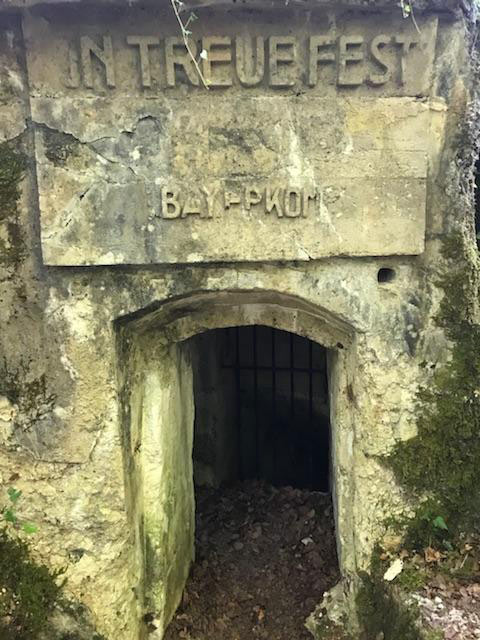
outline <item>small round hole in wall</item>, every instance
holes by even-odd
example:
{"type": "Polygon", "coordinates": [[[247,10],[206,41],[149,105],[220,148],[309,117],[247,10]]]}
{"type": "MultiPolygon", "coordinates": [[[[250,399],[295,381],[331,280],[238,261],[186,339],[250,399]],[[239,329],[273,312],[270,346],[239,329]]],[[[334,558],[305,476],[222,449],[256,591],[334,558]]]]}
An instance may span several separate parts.
{"type": "Polygon", "coordinates": [[[379,268],[377,275],[377,279],[379,283],[387,283],[391,282],[395,279],[396,275],[395,269],[383,267],[385,268],[379,268]]]}

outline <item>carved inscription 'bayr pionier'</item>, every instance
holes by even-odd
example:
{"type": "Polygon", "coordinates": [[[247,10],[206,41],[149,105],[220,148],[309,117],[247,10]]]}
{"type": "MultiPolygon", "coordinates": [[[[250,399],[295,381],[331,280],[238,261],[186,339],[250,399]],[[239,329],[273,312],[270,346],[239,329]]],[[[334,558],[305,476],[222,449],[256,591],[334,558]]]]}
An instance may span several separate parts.
{"type": "MultiPolygon", "coordinates": [[[[368,39],[361,35],[337,35],[330,33],[304,38],[279,35],[267,37],[235,37],[216,35],[201,38],[198,43],[190,42],[193,55],[198,56],[200,46],[202,71],[210,88],[224,88],[234,85],[253,87],[265,84],[273,88],[288,88],[300,82],[313,89],[320,81],[322,69],[334,69],[333,81],[338,87],[381,86],[389,82],[401,86],[405,84],[409,54],[419,43],[418,38],[407,34],[391,34],[379,33],[368,39]]],[[[96,78],[113,90],[117,84],[116,57],[120,47],[128,47],[137,63],[132,66],[132,73],[137,73],[139,85],[144,88],[153,87],[153,78],[158,78],[157,85],[169,88],[175,87],[180,80],[194,86],[201,85],[198,73],[182,39],[177,37],[160,38],[153,35],[135,35],[131,34],[115,43],[110,35],[82,36],[70,46],[69,73],[64,84],[71,88],[94,88],[96,78]]]]}

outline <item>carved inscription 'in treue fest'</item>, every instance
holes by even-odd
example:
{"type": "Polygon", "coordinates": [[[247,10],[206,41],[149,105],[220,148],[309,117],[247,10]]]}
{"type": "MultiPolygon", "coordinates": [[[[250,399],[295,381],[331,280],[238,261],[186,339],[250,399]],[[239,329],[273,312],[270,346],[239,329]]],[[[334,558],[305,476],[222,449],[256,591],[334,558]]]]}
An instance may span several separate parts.
{"type": "MultiPolygon", "coordinates": [[[[359,35],[337,35],[330,33],[303,38],[279,35],[265,37],[233,37],[222,35],[203,37],[197,43],[192,40],[190,46],[194,56],[198,57],[200,46],[202,71],[208,85],[213,88],[236,86],[253,87],[266,84],[273,88],[287,88],[301,82],[308,87],[314,87],[320,82],[322,69],[333,69],[333,83],[340,87],[353,87],[362,85],[381,86],[391,82],[399,86],[405,85],[408,59],[411,52],[419,43],[417,38],[406,34],[391,34],[379,33],[369,38],[359,35]]],[[[65,84],[71,88],[94,88],[95,74],[102,74],[102,80],[111,90],[117,86],[116,58],[120,47],[129,47],[137,63],[132,68],[132,73],[137,73],[139,85],[144,88],[153,87],[153,77],[160,79],[157,84],[164,87],[174,87],[181,81],[197,87],[201,84],[198,73],[182,39],[178,37],[159,38],[153,35],[128,35],[115,42],[110,35],[92,37],[84,35],[70,45],[69,72],[65,84]]]]}
{"type": "Polygon", "coordinates": [[[229,211],[236,211],[249,212],[253,210],[266,214],[271,214],[277,218],[305,218],[314,213],[319,194],[315,188],[298,188],[290,186],[272,186],[260,187],[256,185],[248,185],[243,188],[233,189],[201,187],[197,193],[186,193],[180,188],[165,185],[161,190],[161,217],[166,220],[183,219],[193,215],[206,220],[220,217],[229,211]]]}
{"type": "Polygon", "coordinates": [[[189,38],[189,53],[169,4],[147,3],[139,7],[85,11],[71,3],[61,11],[45,5],[25,15],[24,23],[32,121],[34,125],[43,261],[53,266],[176,264],[310,260],[339,256],[419,255],[424,251],[427,171],[433,152],[432,131],[442,130],[443,110],[428,100],[433,88],[438,19],[434,14],[417,15],[418,28],[397,11],[383,14],[334,8],[337,2],[307,14],[290,9],[234,12],[201,7],[189,38]],[[66,144],[62,158],[51,151],[66,144]]]}

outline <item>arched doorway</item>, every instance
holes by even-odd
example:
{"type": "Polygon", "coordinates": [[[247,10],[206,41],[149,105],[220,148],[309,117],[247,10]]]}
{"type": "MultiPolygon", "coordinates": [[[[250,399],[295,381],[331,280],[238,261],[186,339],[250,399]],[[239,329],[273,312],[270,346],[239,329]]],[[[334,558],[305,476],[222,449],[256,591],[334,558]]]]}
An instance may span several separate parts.
{"type": "Polygon", "coordinates": [[[192,365],[195,415],[193,457],[196,517],[195,536],[195,559],[181,604],[166,632],[166,640],[201,637],[228,640],[286,640],[311,638],[304,622],[324,595],[339,579],[330,488],[330,420],[327,363],[327,349],[309,339],[262,324],[211,330],[190,338],[185,346],[190,352],[192,365]]]}
{"type": "MultiPolygon", "coordinates": [[[[124,442],[127,496],[137,555],[140,601],[157,628],[150,637],[161,638],[180,601],[194,555],[194,492],[192,454],[195,413],[194,362],[190,340],[196,336],[206,336],[210,330],[246,328],[253,333],[254,326],[288,333],[287,346],[290,353],[291,340],[305,338],[320,346],[328,368],[328,396],[331,430],[331,473],[324,474],[329,478],[336,524],[336,542],[341,570],[344,575],[354,571],[353,532],[344,522],[351,518],[352,489],[348,475],[353,428],[352,418],[346,399],[349,376],[354,370],[353,332],[348,324],[322,310],[294,297],[271,292],[202,293],[171,301],[125,322],[120,328],[119,341],[121,396],[124,413],[124,442]]],[[[270,481],[276,482],[272,453],[265,466],[270,469],[270,481]]],[[[238,376],[239,370],[230,364],[234,376],[238,376]]],[[[300,404],[309,406],[307,397],[300,404]]],[[[312,375],[320,374],[312,366],[312,375]]]]}

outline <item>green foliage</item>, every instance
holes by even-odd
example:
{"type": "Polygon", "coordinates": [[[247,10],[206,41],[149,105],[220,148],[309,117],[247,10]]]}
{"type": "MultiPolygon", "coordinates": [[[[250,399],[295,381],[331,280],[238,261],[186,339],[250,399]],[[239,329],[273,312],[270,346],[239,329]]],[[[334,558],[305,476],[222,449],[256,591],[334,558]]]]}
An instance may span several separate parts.
{"type": "Polygon", "coordinates": [[[452,344],[451,359],[434,373],[431,383],[418,394],[418,436],[411,440],[399,443],[386,461],[392,468],[398,481],[417,495],[425,494],[431,496],[429,503],[422,506],[410,524],[408,536],[417,544],[425,546],[433,540],[441,541],[447,538],[446,532],[453,536],[461,530],[478,528],[480,524],[480,486],[478,471],[480,456],[480,325],[474,321],[474,307],[478,294],[478,282],[474,268],[468,260],[466,248],[460,235],[455,235],[444,243],[443,255],[447,262],[445,273],[438,284],[445,291],[437,321],[452,344]]]}
{"type": "Polygon", "coordinates": [[[4,522],[6,523],[16,530],[21,529],[24,533],[31,534],[36,532],[38,528],[34,524],[25,522],[20,523],[16,511],[17,504],[22,494],[22,492],[12,487],[8,489],[7,493],[9,500],[9,504],[0,510],[0,521],[3,517],[4,522]]]}
{"type": "Polygon", "coordinates": [[[444,511],[444,506],[437,501],[433,500],[429,500],[418,507],[416,514],[413,518],[405,520],[402,524],[406,530],[406,536],[404,544],[405,548],[409,550],[420,550],[426,547],[431,546],[438,548],[450,549],[452,536],[444,517],[438,514],[444,511]]]}
{"type": "Polygon", "coordinates": [[[48,623],[48,617],[52,611],[59,596],[61,587],[55,582],[61,572],[51,573],[46,567],[37,563],[31,559],[29,547],[27,543],[4,529],[0,531],[0,637],[4,640],[36,640],[47,627],[48,623]]]}
{"type": "Polygon", "coordinates": [[[432,520],[432,525],[434,529],[448,531],[448,527],[445,522],[445,521],[442,516],[438,516],[432,520]]]}

